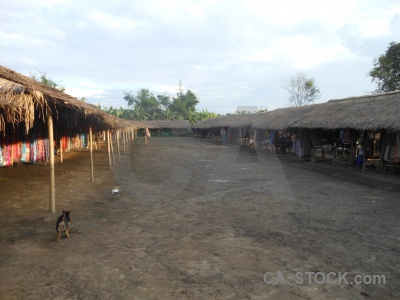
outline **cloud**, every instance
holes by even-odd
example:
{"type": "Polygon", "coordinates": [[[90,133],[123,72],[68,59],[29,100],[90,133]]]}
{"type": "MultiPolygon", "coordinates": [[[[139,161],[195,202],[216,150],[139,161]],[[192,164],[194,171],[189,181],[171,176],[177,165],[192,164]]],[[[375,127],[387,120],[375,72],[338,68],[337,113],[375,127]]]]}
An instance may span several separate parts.
{"type": "Polygon", "coordinates": [[[0,36],[2,64],[26,75],[35,70],[48,71],[51,78],[62,82],[75,97],[88,97],[87,101],[113,107],[125,106],[123,91],[136,91],[144,87],[157,94],[166,92],[175,96],[180,79],[185,89],[193,90],[201,101],[198,107],[221,113],[232,112],[240,105],[279,107],[287,104],[287,94],[281,87],[282,81],[300,70],[315,78],[323,93],[323,100],[360,93],[372,90],[370,81],[365,75],[372,66],[372,59],[385,51],[390,41],[400,41],[400,10],[395,1],[357,0],[326,2],[285,0],[275,1],[192,1],[182,0],[160,1],[93,1],[24,1],[17,0],[3,3],[0,36]]]}

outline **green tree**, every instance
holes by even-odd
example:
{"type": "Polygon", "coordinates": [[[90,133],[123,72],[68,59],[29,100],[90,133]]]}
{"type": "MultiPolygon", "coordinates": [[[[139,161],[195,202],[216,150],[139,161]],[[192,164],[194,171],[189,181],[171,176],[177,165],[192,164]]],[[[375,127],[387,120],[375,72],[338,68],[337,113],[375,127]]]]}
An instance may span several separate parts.
{"type": "MultiPolygon", "coordinates": [[[[65,92],[65,87],[60,84],[62,83],[58,83],[47,77],[47,73],[38,71],[39,75],[31,74],[30,75],[31,78],[49,87],[56,89],[61,92],[65,92]]],[[[82,101],[84,101],[83,99],[82,101]]]]}
{"type": "Polygon", "coordinates": [[[129,107],[133,111],[132,117],[137,120],[154,120],[158,119],[162,114],[162,110],[160,106],[161,104],[155,96],[146,88],[141,88],[135,96],[132,92],[124,92],[124,100],[126,100],[129,107]]]}
{"type": "Polygon", "coordinates": [[[190,120],[191,117],[196,110],[196,106],[199,102],[199,101],[196,95],[190,90],[188,90],[184,93],[181,86],[181,81],[179,84],[179,89],[176,96],[172,99],[172,103],[168,106],[171,111],[179,116],[179,119],[190,120]]]}
{"type": "MultiPolygon", "coordinates": [[[[134,120],[187,120],[191,121],[197,118],[199,114],[196,114],[196,106],[199,102],[198,98],[193,92],[189,90],[185,92],[183,91],[180,82],[178,94],[172,100],[167,94],[154,96],[148,89],[143,88],[135,94],[131,92],[124,92],[123,100],[127,101],[128,108],[118,115],[119,117],[134,120]]],[[[111,111],[113,115],[116,111],[111,111]]]]}
{"type": "Polygon", "coordinates": [[[316,87],[314,78],[308,78],[303,72],[299,72],[294,75],[288,80],[284,82],[283,88],[289,93],[289,103],[294,106],[301,106],[313,103],[313,102],[320,97],[320,90],[316,87]]]}
{"type": "Polygon", "coordinates": [[[377,85],[377,89],[373,93],[378,93],[394,91],[400,89],[400,43],[391,42],[388,47],[385,54],[381,55],[373,60],[373,68],[368,74],[377,85]]]}
{"type": "Polygon", "coordinates": [[[212,112],[208,112],[208,110],[206,109],[202,109],[204,110],[198,111],[193,112],[189,120],[192,124],[199,121],[208,119],[213,118],[215,118],[219,116],[218,114],[212,112]]]}

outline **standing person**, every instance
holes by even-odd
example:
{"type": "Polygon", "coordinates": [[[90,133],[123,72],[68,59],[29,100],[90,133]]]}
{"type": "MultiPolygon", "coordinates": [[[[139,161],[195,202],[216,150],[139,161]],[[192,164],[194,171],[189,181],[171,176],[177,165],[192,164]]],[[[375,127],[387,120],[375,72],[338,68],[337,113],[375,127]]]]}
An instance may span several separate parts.
{"type": "Polygon", "coordinates": [[[149,129],[146,127],[145,128],[145,143],[146,147],[148,144],[148,140],[151,136],[149,129]]]}

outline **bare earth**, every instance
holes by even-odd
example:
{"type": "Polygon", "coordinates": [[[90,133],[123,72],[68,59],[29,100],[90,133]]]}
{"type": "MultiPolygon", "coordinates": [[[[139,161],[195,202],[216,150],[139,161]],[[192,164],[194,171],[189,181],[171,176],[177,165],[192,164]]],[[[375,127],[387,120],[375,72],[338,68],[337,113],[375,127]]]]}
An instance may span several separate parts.
{"type": "MultiPolygon", "coordinates": [[[[95,183],[90,182],[89,155],[87,151],[66,153],[63,165],[56,163],[56,187],[57,215],[48,213],[48,165],[19,165],[12,169],[0,168],[0,299],[400,299],[400,193],[397,185],[380,186],[378,182],[345,167],[306,163],[290,155],[278,155],[268,152],[252,151],[199,139],[198,138],[150,138],[150,144],[146,147],[142,138],[137,139],[128,154],[115,155],[116,166],[109,171],[105,144],[95,154],[95,183]],[[70,237],[56,242],[55,222],[62,209],[73,209],[70,237]],[[387,284],[350,284],[355,275],[385,275],[387,284]],[[346,278],[349,284],[327,282],[322,278],[331,272],[336,274],[348,272],[346,278]],[[297,271],[302,274],[303,284],[295,281],[297,271]],[[305,272],[319,273],[317,278],[305,272]],[[110,193],[117,188],[119,193],[110,193]]],[[[400,181],[398,174],[393,180],[400,181]]]]}

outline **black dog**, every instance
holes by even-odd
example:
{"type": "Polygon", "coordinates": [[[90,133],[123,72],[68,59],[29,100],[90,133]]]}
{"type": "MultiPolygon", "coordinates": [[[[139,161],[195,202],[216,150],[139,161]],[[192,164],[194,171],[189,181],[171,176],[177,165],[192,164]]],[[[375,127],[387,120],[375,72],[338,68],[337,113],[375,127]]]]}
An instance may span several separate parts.
{"type": "Polygon", "coordinates": [[[70,212],[72,212],[72,210],[70,211],[66,211],[62,210],[62,214],[63,213],[58,219],[56,225],[56,230],[58,234],[57,239],[58,242],[59,240],[61,235],[60,226],[63,226],[65,233],[65,234],[68,239],[69,235],[70,219],[70,212]]]}

